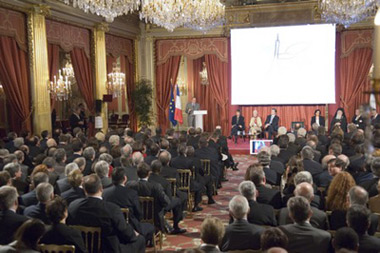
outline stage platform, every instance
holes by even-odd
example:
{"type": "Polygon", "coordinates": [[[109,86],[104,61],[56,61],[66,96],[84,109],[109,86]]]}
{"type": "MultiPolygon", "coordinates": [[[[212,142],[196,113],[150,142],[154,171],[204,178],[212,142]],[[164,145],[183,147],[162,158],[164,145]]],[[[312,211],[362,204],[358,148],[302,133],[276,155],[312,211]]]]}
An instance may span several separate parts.
{"type": "Polygon", "coordinates": [[[250,141],[247,137],[244,142],[243,138],[239,138],[237,143],[236,145],[232,139],[228,139],[228,146],[230,154],[234,155],[238,154],[241,155],[248,155],[250,154],[249,143],[250,145],[250,141]]]}

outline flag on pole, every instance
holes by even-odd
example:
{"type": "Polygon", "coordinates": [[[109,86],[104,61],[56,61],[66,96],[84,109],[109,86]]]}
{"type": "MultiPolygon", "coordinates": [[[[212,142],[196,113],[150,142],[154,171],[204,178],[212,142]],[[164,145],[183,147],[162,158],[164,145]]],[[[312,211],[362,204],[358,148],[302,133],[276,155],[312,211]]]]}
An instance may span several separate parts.
{"type": "Polygon", "coordinates": [[[182,108],[180,96],[180,93],[178,85],[175,85],[176,89],[175,109],[175,112],[174,119],[182,125],[183,123],[182,108]]]}
{"type": "Polygon", "coordinates": [[[175,126],[177,125],[177,121],[175,119],[175,108],[176,110],[175,106],[174,93],[174,87],[172,86],[170,97],[169,112],[169,119],[174,127],[175,126]]]}

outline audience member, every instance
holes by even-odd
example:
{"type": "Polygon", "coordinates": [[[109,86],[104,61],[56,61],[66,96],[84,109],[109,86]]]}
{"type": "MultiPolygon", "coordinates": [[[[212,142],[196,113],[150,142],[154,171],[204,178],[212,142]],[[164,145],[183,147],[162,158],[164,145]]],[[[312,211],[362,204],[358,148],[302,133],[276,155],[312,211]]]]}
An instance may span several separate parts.
{"type": "Polygon", "coordinates": [[[267,228],[261,235],[261,250],[264,251],[271,249],[269,248],[277,247],[285,249],[287,248],[289,239],[288,238],[282,230],[278,228],[267,228]]]}
{"type": "Polygon", "coordinates": [[[201,250],[206,253],[216,253],[221,252],[219,249],[218,245],[221,243],[224,236],[225,230],[224,226],[222,222],[219,218],[213,217],[208,217],[202,222],[200,230],[200,236],[203,242],[203,243],[200,247],[201,250]]]}
{"type": "Polygon", "coordinates": [[[50,223],[45,211],[46,207],[46,203],[47,205],[54,197],[54,189],[52,185],[48,183],[41,183],[37,186],[36,191],[36,195],[38,202],[36,205],[32,205],[27,207],[24,211],[24,215],[28,217],[38,219],[42,221],[46,224],[50,223]]]}

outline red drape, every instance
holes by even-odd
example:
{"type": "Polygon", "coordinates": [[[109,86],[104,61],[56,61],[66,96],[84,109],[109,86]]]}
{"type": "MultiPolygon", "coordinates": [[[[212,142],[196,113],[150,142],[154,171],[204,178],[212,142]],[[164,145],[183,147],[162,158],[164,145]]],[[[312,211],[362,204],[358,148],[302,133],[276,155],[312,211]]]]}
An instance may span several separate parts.
{"type": "Polygon", "coordinates": [[[0,36],[0,80],[3,85],[6,96],[10,106],[9,114],[11,118],[10,127],[13,131],[20,132],[20,130],[25,129],[30,131],[32,130],[30,117],[31,113],[30,92],[28,66],[28,57],[27,53],[19,48],[15,39],[4,36],[0,36]]]}
{"type": "Polygon", "coordinates": [[[220,113],[218,118],[218,122],[222,127],[223,133],[227,135],[228,129],[229,102],[228,95],[228,63],[222,61],[215,55],[205,55],[206,65],[208,73],[209,84],[213,95],[216,101],[219,106],[220,113]]]}
{"type": "Polygon", "coordinates": [[[87,105],[89,111],[93,114],[95,113],[94,85],[93,82],[92,77],[90,60],[86,56],[84,49],[80,48],[74,48],[70,53],[73,67],[78,87],[87,105]]]}
{"type": "Polygon", "coordinates": [[[168,126],[169,121],[168,109],[170,100],[171,79],[174,84],[177,78],[180,65],[181,56],[171,56],[165,63],[160,65],[156,66],[156,95],[157,117],[158,124],[164,132],[168,126]]]}
{"type": "MultiPolygon", "coordinates": [[[[54,78],[54,76],[58,76],[59,66],[59,53],[60,49],[58,45],[53,44],[49,43],[48,46],[48,55],[49,73],[50,79],[48,80],[53,80],[54,78]]],[[[51,111],[53,110],[55,106],[56,100],[51,98],[51,111]]]]}
{"type": "Polygon", "coordinates": [[[130,118],[130,127],[133,131],[137,131],[137,120],[134,103],[133,94],[133,93],[135,89],[135,73],[134,64],[132,63],[128,60],[128,56],[121,56],[121,65],[124,70],[125,68],[126,78],[126,88],[128,100],[128,106],[130,118]]]}

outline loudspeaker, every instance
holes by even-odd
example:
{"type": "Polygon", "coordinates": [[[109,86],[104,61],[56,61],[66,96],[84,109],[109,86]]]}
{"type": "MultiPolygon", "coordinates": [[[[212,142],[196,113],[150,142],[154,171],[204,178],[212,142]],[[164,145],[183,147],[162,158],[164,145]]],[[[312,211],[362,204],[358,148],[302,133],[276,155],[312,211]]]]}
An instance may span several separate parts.
{"type": "Polygon", "coordinates": [[[103,95],[103,102],[108,102],[108,103],[113,101],[113,95],[110,95],[107,94],[103,95]]]}
{"type": "Polygon", "coordinates": [[[102,100],[98,100],[98,98],[95,102],[95,107],[96,113],[101,113],[102,107],[102,100]]]}

